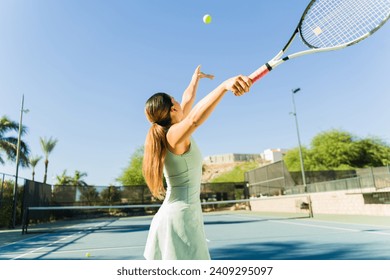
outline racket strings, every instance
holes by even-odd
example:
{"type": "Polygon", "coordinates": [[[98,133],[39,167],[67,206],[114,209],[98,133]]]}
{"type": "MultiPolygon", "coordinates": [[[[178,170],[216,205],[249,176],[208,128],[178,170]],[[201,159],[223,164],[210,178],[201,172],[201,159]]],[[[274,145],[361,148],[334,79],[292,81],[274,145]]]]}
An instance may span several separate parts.
{"type": "Polygon", "coordinates": [[[311,39],[318,37],[323,46],[333,46],[343,44],[354,40],[362,36],[377,26],[376,22],[371,22],[371,25],[376,24],[370,27],[370,19],[378,15],[377,11],[373,9],[370,10],[364,9],[366,3],[356,2],[354,4],[355,9],[351,9],[350,2],[346,1],[336,3],[334,6],[325,6],[317,5],[319,13],[315,13],[317,22],[313,21],[313,27],[317,23],[319,29],[315,33],[311,33],[311,39]],[[324,33],[323,36],[318,36],[325,31],[329,31],[328,34],[324,33]],[[357,9],[361,13],[356,13],[357,9]],[[330,10],[331,7],[334,10],[330,10]],[[324,18],[323,15],[327,15],[324,18]]]}
{"type": "Polygon", "coordinates": [[[300,26],[301,35],[304,41],[312,47],[319,48],[333,47],[346,44],[351,44],[364,38],[374,31],[389,18],[390,12],[390,0],[319,0],[312,4],[306,14],[300,26]]]}
{"type": "Polygon", "coordinates": [[[374,22],[370,22],[371,19],[377,17],[378,14],[376,10],[372,9],[364,9],[365,5],[370,1],[365,1],[366,3],[359,2],[355,2],[354,9],[351,9],[350,2],[344,1],[338,3],[332,7],[318,5],[320,12],[316,13],[315,19],[318,21],[312,23],[314,27],[316,23],[320,31],[309,33],[311,36],[311,40],[319,39],[322,44],[322,47],[339,45],[358,39],[378,25],[374,22]],[[321,36],[321,32],[329,31],[321,36]],[[321,18],[322,15],[326,15],[325,17],[321,18]],[[356,12],[358,9],[359,13],[356,12]],[[330,10],[330,8],[334,9],[330,10]]]}

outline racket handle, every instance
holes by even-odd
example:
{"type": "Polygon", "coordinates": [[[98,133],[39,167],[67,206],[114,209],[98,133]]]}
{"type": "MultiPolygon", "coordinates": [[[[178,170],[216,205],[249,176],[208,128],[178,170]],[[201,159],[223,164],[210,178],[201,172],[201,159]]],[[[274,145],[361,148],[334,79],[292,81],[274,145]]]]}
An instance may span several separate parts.
{"type": "Polygon", "coordinates": [[[249,77],[252,81],[252,83],[254,83],[270,72],[271,68],[272,69],[268,64],[265,64],[259,68],[251,74],[250,73],[249,77]]]}

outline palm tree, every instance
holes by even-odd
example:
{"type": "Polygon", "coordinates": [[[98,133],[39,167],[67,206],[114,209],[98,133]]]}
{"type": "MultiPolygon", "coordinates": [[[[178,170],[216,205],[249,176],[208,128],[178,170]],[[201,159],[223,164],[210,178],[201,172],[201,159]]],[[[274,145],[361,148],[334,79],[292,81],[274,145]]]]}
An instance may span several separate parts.
{"type": "Polygon", "coordinates": [[[76,170],[74,174],[73,178],[71,178],[71,184],[72,186],[76,186],[80,193],[80,201],[86,203],[88,204],[86,205],[92,205],[96,204],[99,200],[99,193],[94,186],[90,186],[82,179],[87,176],[87,173],[76,170]]]}
{"type": "MultiPolygon", "coordinates": [[[[8,160],[15,161],[16,159],[18,138],[16,137],[5,135],[9,132],[14,131],[18,134],[19,127],[18,123],[10,120],[7,116],[0,117],[0,164],[5,164],[5,160],[2,156],[2,152],[6,154],[8,160]]],[[[19,164],[23,167],[29,166],[29,162],[28,158],[30,150],[27,144],[21,140],[20,143],[20,155],[19,164]]],[[[21,130],[21,135],[25,135],[27,131],[27,128],[23,126],[21,130]]]]}
{"type": "Polygon", "coordinates": [[[34,181],[35,173],[35,168],[38,163],[42,158],[41,156],[33,156],[29,158],[29,162],[32,168],[32,181],[34,181]]]}
{"type": "Polygon", "coordinates": [[[57,175],[56,177],[57,183],[56,181],[56,185],[63,186],[67,185],[71,185],[73,183],[71,183],[73,179],[69,176],[67,174],[67,170],[64,170],[61,175],[57,175]]]}
{"type": "Polygon", "coordinates": [[[87,176],[87,173],[76,170],[72,179],[72,183],[70,183],[74,186],[88,186],[88,184],[83,180],[82,179],[87,176]]]}
{"type": "Polygon", "coordinates": [[[57,139],[54,139],[50,137],[49,139],[44,138],[40,138],[41,147],[44,153],[45,157],[45,170],[43,183],[46,184],[47,178],[47,174],[49,161],[48,159],[49,155],[52,151],[56,145],[58,141],[57,139]]]}
{"type": "Polygon", "coordinates": [[[67,174],[67,170],[64,170],[61,175],[56,175],[56,180],[53,191],[53,200],[56,202],[72,202],[76,201],[76,188],[73,188],[67,187],[71,185],[72,177],[68,176],[67,174]]]}

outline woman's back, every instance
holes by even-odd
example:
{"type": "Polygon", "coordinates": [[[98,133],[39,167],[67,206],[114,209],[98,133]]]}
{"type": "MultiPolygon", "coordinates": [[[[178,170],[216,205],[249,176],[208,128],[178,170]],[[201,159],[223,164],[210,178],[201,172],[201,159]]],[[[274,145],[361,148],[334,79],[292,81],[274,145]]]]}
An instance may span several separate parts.
{"type": "Polygon", "coordinates": [[[164,175],[166,179],[167,185],[166,201],[172,202],[175,201],[182,201],[189,204],[200,202],[200,188],[202,172],[202,155],[195,141],[191,138],[191,144],[189,150],[182,155],[176,155],[168,150],[165,160],[164,169],[164,175]]]}

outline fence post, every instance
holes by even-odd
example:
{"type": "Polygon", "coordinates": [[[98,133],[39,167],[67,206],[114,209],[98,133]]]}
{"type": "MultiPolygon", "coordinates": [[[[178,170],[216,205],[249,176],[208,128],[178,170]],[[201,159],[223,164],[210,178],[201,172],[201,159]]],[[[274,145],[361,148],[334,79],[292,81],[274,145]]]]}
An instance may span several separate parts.
{"type": "Polygon", "coordinates": [[[371,173],[372,183],[374,188],[376,189],[375,177],[374,174],[373,167],[370,168],[371,173]]]}
{"type": "Polygon", "coordinates": [[[285,167],[284,160],[281,160],[282,169],[283,179],[283,186],[285,190],[286,188],[286,182],[285,171],[285,167]]]}
{"type": "Polygon", "coordinates": [[[270,188],[268,180],[268,165],[266,168],[266,175],[267,187],[268,195],[270,195],[270,188]]]}
{"type": "Polygon", "coordinates": [[[311,197],[309,194],[308,198],[309,210],[309,214],[310,218],[313,218],[314,217],[312,203],[311,197]]]}

